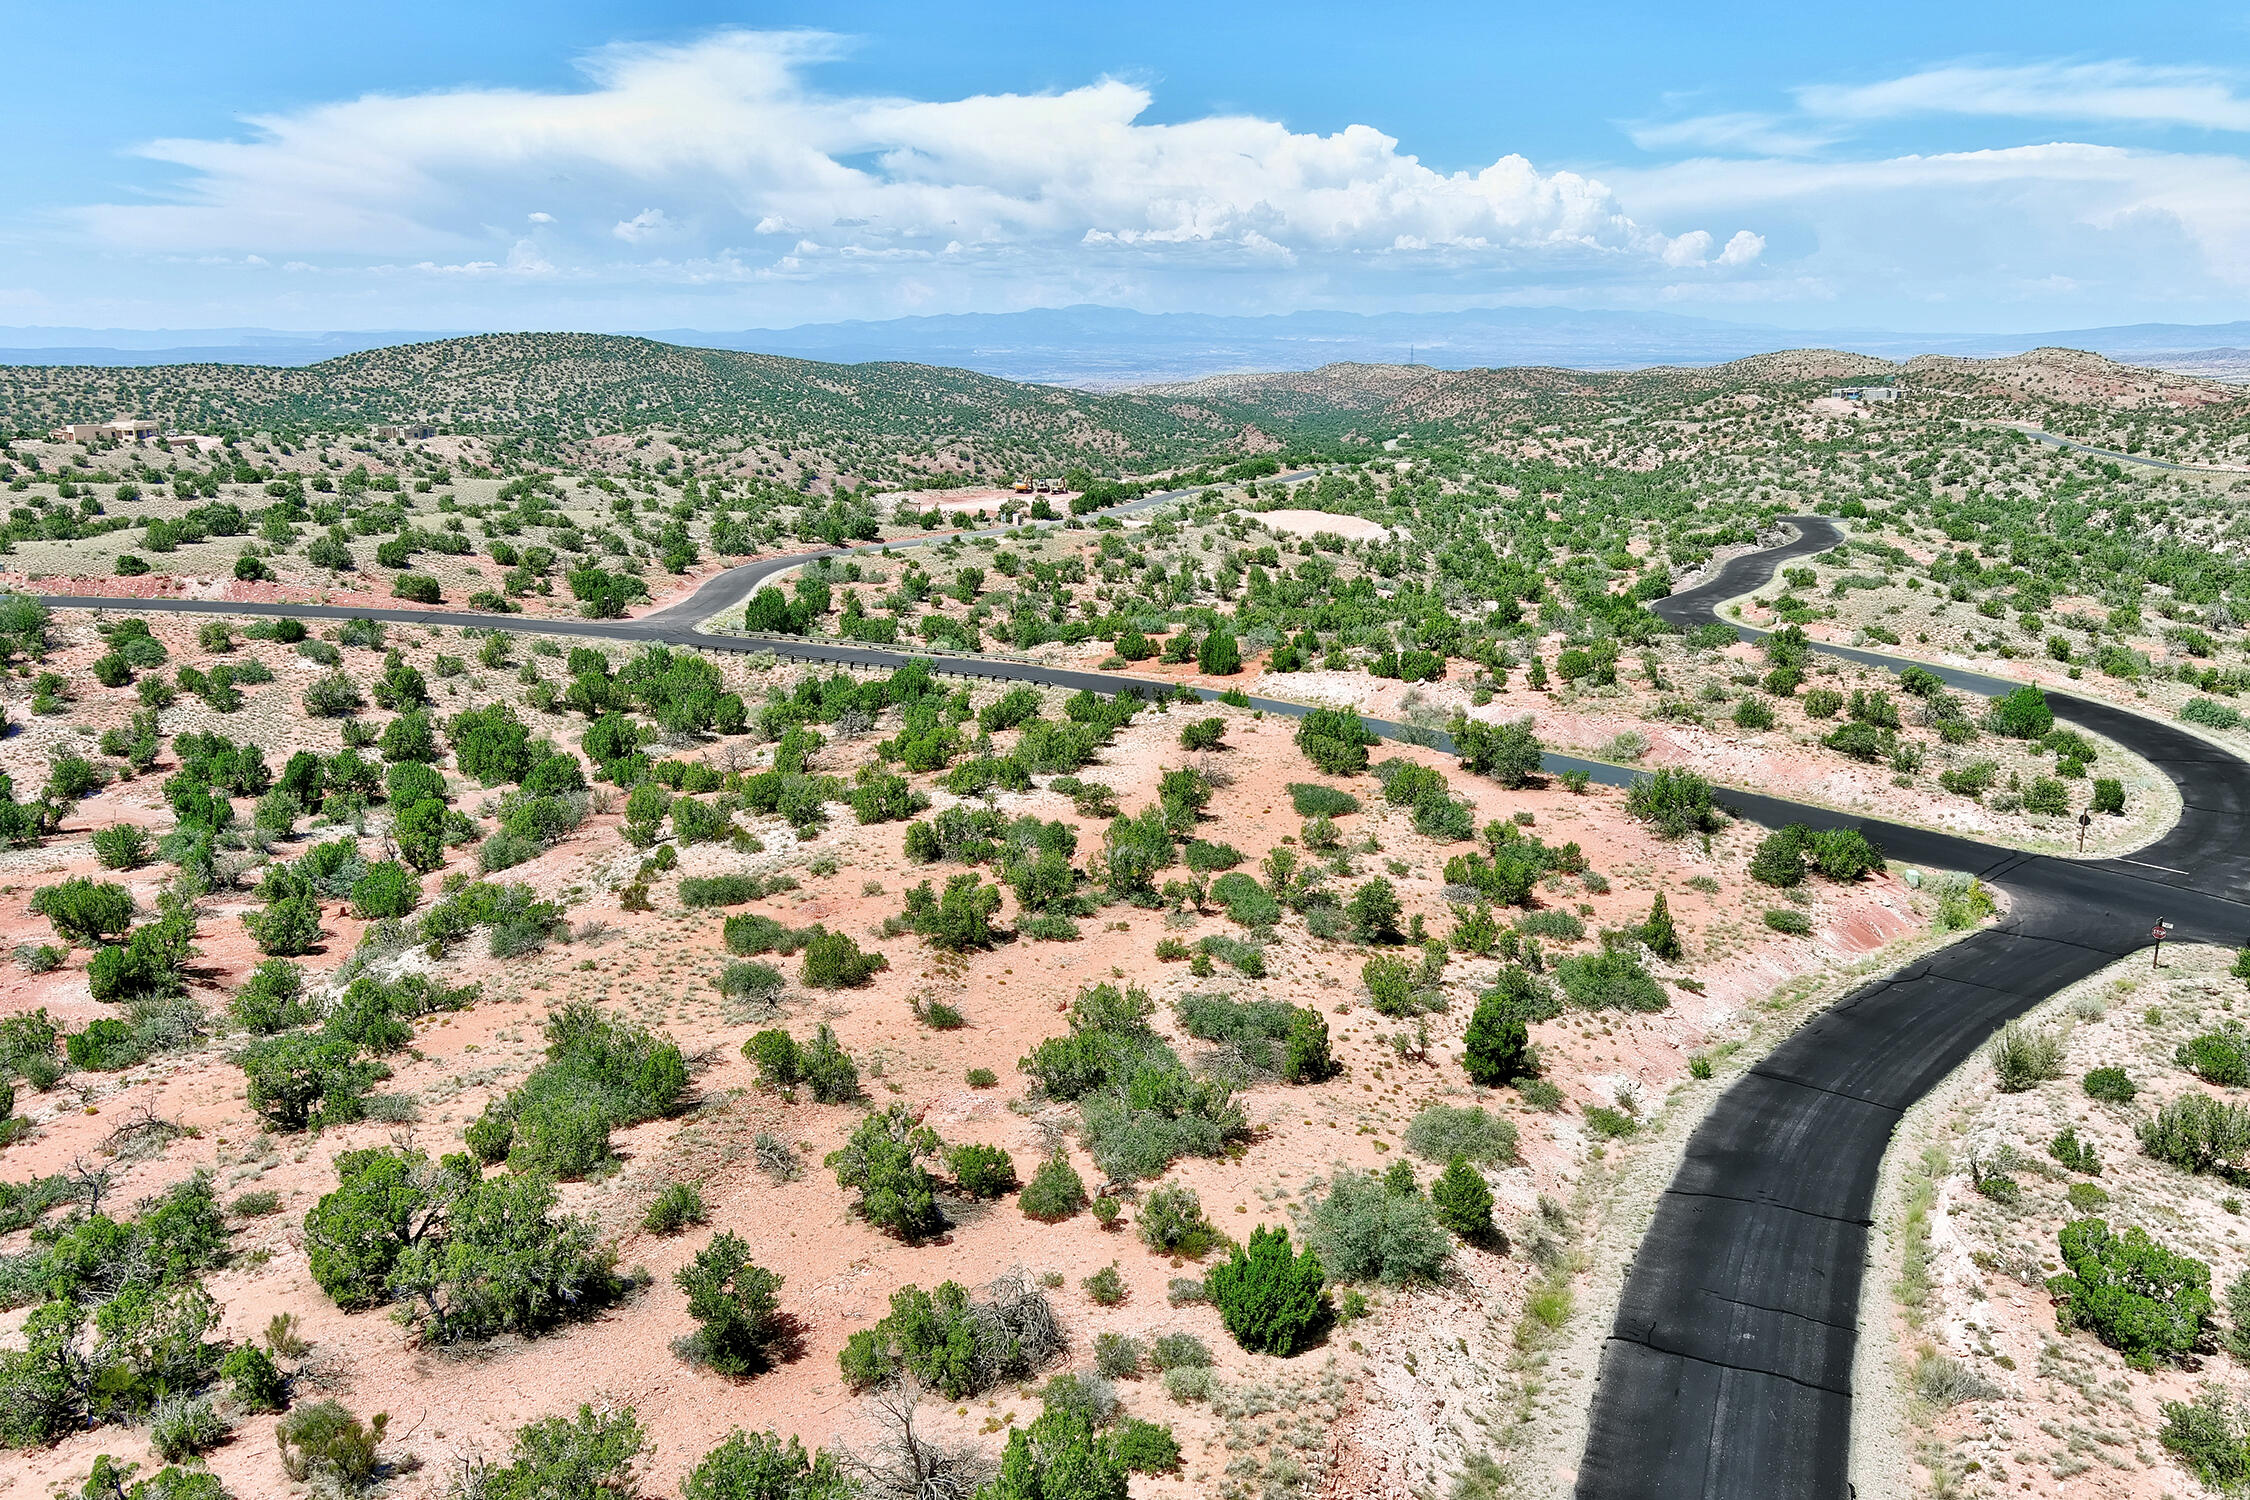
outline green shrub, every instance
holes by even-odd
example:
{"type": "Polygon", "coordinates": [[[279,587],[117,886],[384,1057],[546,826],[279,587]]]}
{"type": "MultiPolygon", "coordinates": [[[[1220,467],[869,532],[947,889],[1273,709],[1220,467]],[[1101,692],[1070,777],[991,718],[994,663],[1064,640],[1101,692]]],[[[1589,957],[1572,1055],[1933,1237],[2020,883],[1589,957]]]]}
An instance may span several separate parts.
{"type": "Polygon", "coordinates": [[[1392,1285],[1435,1280],[1444,1267],[1451,1248],[1428,1200],[1412,1187],[1410,1171],[1398,1186],[1380,1176],[1346,1171],[1335,1173],[1327,1193],[1311,1207],[1306,1241],[1317,1252],[1320,1265],[1343,1281],[1380,1281],[1392,1285]]]}
{"type": "Polygon", "coordinates": [[[209,1396],[178,1394],[159,1400],[149,1414],[149,1438],[151,1447],[168,1463],[188,1459],[218,1446],[228,1435],[229,1425],[215,1410],[209,1396]]]}
{"type": "Polygon", "coordinates": [[[677,1044],[636,1024],[606,1015],[588,1000],[568,1002],[549,1014],[547,1060],[512,1093],[492,1102],[467,1139],[475,1153],[489,1161],[505,1154],[514,1168],[570,1179],[589,1175],[610,1162],[609,1133],[612,1128],[670,1114],[685,1101],[688,1084],[686,1065],[677,1044]]]}
{"type": "Polygon", "coordinates": [[[1842,710],[1845,700],[1841,693],[1827,688],[1813,688],[1806,692],[1802,701],[1806,717],[1816,719],[1831,719],[1842,710]]]}
{"type": "Polygon", "coordinates": [[[1492,1216],[1493,1197],[1483,1177],[1463,1156],[1455,1155],[1431,1186],[1430,1199],[1434,1213],[1443,1226],[1464,1240],[1482,1242],[1491,1239],[1497,1231],[1492,1216]]]}
{"type": "Polygon", "coordinates": [[[70,948],[90,948],[119,939],[128,931],[134,911],[133,899],[124,886],[75,876],[35,891],[28,902],[29,913],[46,917],[57,936],[70,948]]]}
{"type": "Polygon", "coordinates": [[[1464,1065],[1470,1080],[1482,1087],[1497,1087],[1537,1073],[1537,1066],[1528,1037],[1527,988],[1533,981],[1519,969],[1502,970],[1501,984],[1481,995],[1465,1036],[1464,1065]]]}
{"type": "Polygon", "coordinates": [[[315,1019],[312,1007],[305,1001],[303,971],[287,959],[276,958],[263,961],[229,1002],[229,1012],[236,1023],[255,1033],[268,1034],[305,1025],[315,1019]]]}
{"type": "Polygon", "coordinates": [[[852,1334],[838,1356],[846,1386],[858,1391],[888,1381],[904,1371],[953,1400],[962,1400],[1005,1380],[1020,1379],[1045,1366],[1063,1348],[1062,1334],[1044,1292],[1013,1275],[994,1282],[989,1301],[976,1304],[958,1284],[945,1282],[931,1293],[911,1284],[892,1294],[889,1314],[872,1327],[852,1334]]]}
{"type": "Polygon", "coordinates": [[[1980,760],[1940,773],[1938,781],[1945,790],[1974,799],[1980,797],[1997,782],[1999,773],[1998,763],[1988,760],[1980,760]]]}
{"type": "Polygon", "coordinates": [[[91,1021],[82,1031],[68,1034],[63,1038],[66,1055],[72,1066],[96,1072],[118,1071],[136,1064],[146,1058],[147,1052],[127,1022],[112,1017],[91,1021]]]}
{"type": "Polygon", "coordinates": [[[610,1133],[615,1120],[601,1101],[549,1085],[521,1090],[511,1098],[513,1117],[507,1160],[511,1170],[567,1181],[580,1180],[596,1174],[612,1160],[610,1133]]]}
{"type": "Polygon", "coordinates": [[[2065,1126],[2049,1143],[2048,1151],[2052,1158],[2069,1170],[2089,1175],[2100,1175],[2101,1167],[2098,1155],[2092,1144],[2081,1139],[2073,1126],[2065,1126]]]}
{"type": "Polygon", "coordinates": [[[860,1490],[829,1452],[816,1449],[809,1457],[795,1435],[785,1440],[771,1430],[751,1435],[737,1427],[686,1476],[682,1490],[683,1500],[851,1500],[860,1490]]]}
{"type": "Polygon", "coordinates": [[[871,1224],[916,1244],[943,1230],[945,1222],[935,1203],[935,1181],[921,1163],[941,1149],[935,1132],[917,1124],[905,1106],[894,1104],[887,1111],[867,1115],[845,1146],[824,1158],[841,1187],[859,1193],[854,1209],[871,1224]]]}
{"type": "Polygon", "coordinates": [[[783,1091],[793,1088],[802,1078],[799,1050],[789,1033],[778,1028],[770,1028],[757,1033],[745,1041],[742,1048],[743,1056],[757,1065],[760,1085],[783,1091]]]}
{"type": "Polygon", "coordinates": [[[1988,1055],[1994,1067],[1998,1089],[2004,1093],[2022,1092],[2062,1076],[2062,1039],[2055,1031],[2043,1028],[2027,1028],[2011,1020],[1988,1046],[1988,1055]]]}
{"type": "Polygon", "coordinates": [[[240,1059],[248,1082],[248,1104],[269,1130],[292,1131],[350,1122],[363,1117],[367,1092],[389,1072],[382,1064],[364,1059],[356,1043],[317,1034],[285,1033],[260,1039],[244,1049],[240,1059]]]}
{"type": "Polygon", "coordinates": [[[728,963],[722,972],[717,983],[720,992],[729,999],[754,1007],[770,1006],[785,986],[784,975],[772,965],[755,961],[736,960],[728,963]]]}
{"type": "Polygon", "coordinates": [[[1806,913],[1792,909],[1767,909],[1763,916],[1764,924],[1772,930],[1794,936],[1808,936],[1812,930],[1812,921],[1806,913]]]}
{"type": "Polygon", "coordinates": [[[887,958],[879,952],[864,952],[853,938],[844,933],[832,933],[816,927],[805,944],[800,969],[800,981],[809,988],[828,989],[860,987],[870,982],[874,974],[889,967],[887,958]]]}
{"type": "Polygon", "coordinates": [[[1880,850],[1859,830],[1847,828],[1825,828],[1809,833],[1806,849],[1813,866],[1824,878],[1840,882],[1848,882],[1883,868],[1884,858],[1880,850]]]}
{"type": "Polygon", "coordinates": [[[798,1064],[801,1077],[816,1102],[832,1104],[850,1102],[862,1096],[856,1065],[826,1022],[817,1026],[813,1038],[798,1048],[798,1064]]]}
{"type": "Polygon", "coordinates": [[[1042,1163],[1020,1196],[1019,1204],[1026,1216],[1048,1223],[1060,1222],[1083,1210],[1088,1200],[1083,1180],[1065,1157],[1058,1153],[1042,1163]]]}
{"type": "Polygon", "coordinates": [[[1142,1474],[1168,1474],[1179,1470],[1183,1451],[1169,1428],[1138,1418],[1127,1418],[1114,1437],[1117,1460],[1130,1472],[1142,1474]]]}
{"type": "Polygon", "coordinates": [[[1183,851],[1183,859],[1190,869],[1202,874],[1210,874],[1232,869],[1243,862],[1244,857],[1233,845],[1197,840],[1188,844],[1183,851]]]}
{"type": "Polygon", "coordinates": [[[1963,930],[1976,925],[1993,914],[1997,904],[1989,888],[1973,876],[1953,875],[1944,878],[1937,885],[1937,901],[1936,925],[1942,930],[1963,930]]]}
{"type": "Polygon", "coordinates": [[[2104,777],[2094,779],[2092,783],[2092,793],[2089,810],[2095,814],[2122,815],[2125,809],[2125,798],[2121,779],[2104,777]]]}
{"type": "Polygon", "coordinates": [[[2026,784],[2023,794],[2023,807],[2026,812],[2038,815],[2059,817],[2068,815],[2071,810],[2068,792],[2061,779],[2045,776],[2035,776],[2026,784]]]}
{"type": "Polygon", "coordinates": [[[351,897],[354,915],[366,921],[402,918],[410,915],[421,899],[420,881],[407,866],[397,861],[384,861],[372,865],[354,884],[351,897]]]}
{"type": "Polygon", "coordinates": [[[1227,726],[1223,718],[1212,717],[1190,722],[1181,729],[1178,740],[1181,748],[1191,751],[1214,750],[1222,747],[1224,734],[1227,726]]]}
{"type": "Polygon", "coordinates": [[[1424,1108],[1408,1125],[1403,1138],[1407,1150],[1427,1161],[1446,1164],[1459,1157],[1477,1165],[1510,1166],[1519,1162],[1518,1132],[1513,1122],[1480,1106],[1465,1107],[1439,1104],[1424,1108]]]}
{"type": "Polygon", "coordinates": [[[2180,708],[2178,715],[2183,721],[2215,729],[2230,730],[2242,727],[2244,721],[2241,713],[2231,706],[2206,697],[2191,697],[2180,708]]]}
{"type": "Polygon", "coordinates": [[[378,1450],[388,1427],[388,1415],[380,1412],[365,1424],[333,1399],[297,1409],[280,1420],[275,1430],[282,1465],[290,1478],[299,1482],[320,1481],[346,1493],[362,1489],[372,1481],[378,1466],[378,1450]]]}
{"type": "Polygon", "coordinates": [[[1212,883],[1210,899],[1225,911],[1231,920],[1253,929],[1273,927],[1282,917],[1282,907],[1269,892],[1247,873],[1229,870],[1212,883]]]}
{"type": "Polygon", "coordinates": [[[1361,805],[1358,798],[1349,793],[1319,784],[1296,782],[1286,786],[1294,811],[1302,818],[1325,817],[1332,818],[1357,813],[1361,805]]]}
{"type": "Polygon", "coordinates": [[[823,930],[818,928],[792,929],[765,914],[747,913],[726,918],[723,927],[723,944],[729,953],[739,956],[754,956],[771,952],[794,954],[806,947],[823,930]]]}
{"type": "Polygon", "coordinates": [[[1157,1253],[1199,1259],[1224,1242],[1224,1236],[1205,1216],[1198,1194],[1188,1186],[1175,1184],[1157,1188],[1143,1203],[1139,1216],[1138,1233],[1144,1244],[1157,1253]]]}
{"type": "Polygon", "coordinates": [[[2145,1370],[2188,1354],[2203,1335],[2213,1309],[2208,1265],[2165,1249],[2137,1225],[2115,1234],[2104,1219],[2083,1219],[2064,1224],[2058,1235],[2064,1271],[2046,1283],[2059,1302],[2058,1320],[2067,1326],[2085,1328],[2121,1354],[2129,1365],[2145,1370]]]}
{"type": "Polygon", "coordinates": [[[1377,875],[1359,886],[1345,906],[1354,937],[1367,943],[1392,943],[1400,941],[1402,936],[1399,925],[1401,910],[1395,889],[1389,880],[1377,875]]]}
{"type": "Polygon", "coordinates": [[[1588,1010],[1621,1009],[1643,1012],[1661,1011],[1669,1005],[1669,998],[1661,984],[1648,974],[1635,957],[1619,948],[1560,960],[1555,966],[1556,980],[1571,1003],[1588,1010]]]}
{"type": "Polygon", "coordinates": [[[219,1376],[230,1384],[229,1394],[238,1405],[249,1411],[279,1411],[288,1403],[287,1383],[269,1353],[253,1344],[240,1344],[229,1350],[219,1365],[219,1376]]]}
{"type": "Polygon", "coordinates": [[[768,891],[767,882],[757,876],[736,874],[708,877],[683,877],[678,884],[678,894],[682,904],[690,908],[704,908],[736,905],[762,898],[768,891]]]}
{"type": "Polygon", "coordinates": [[[1516,1085],[1518,1095],[1526,1107],[1549,1113],[1556,1113],[1562,1110],[1566,1101],[1561,1089],[1549,1079],[1534,1077],[1521,1080],[1516,1085]]]}
{"type": "Polygon", "coordinates": [[[699,1186],[691,1182],[676,1182],[668,1185],[656,1195],[643,1217],[642,1226],[647,1232],[668,1236],[679,1233],[690,1225],[707,1222],[708,1214],[699,1186]]]}
{"type": "Polygon", "coordinates": [[[2166,1401],[2159,1403],[2164,1422],[2157,1437],[2162,1447],[2213,1490],[2232,1495],[2250,1483],[2250,1422],[2241,1405],[2217,1385],[2207,1385],[2192,1402],[2166,1401]]]}
{"type": "Polygon", "coordinates": [[[683,1357],[728,1375],[743,1376],[765,1371],[773,1362],[782,1334],[778,1293],[784,1278],[752,1262],[748,1244],[731,1230],[723,1230],[673,1275],[675,1284],[687,1297],[687,1311],[700,1327],[677,1345],[683,1357]]]}
{"type": "Polygon", "coordinates": [[[2206,1082],[2237,1088],[2250,1082],[2250,1038],[2239,1026],[2229,1025],[2218,1030],[2204,1033],[2181,1044],[2175,1054],[2177,1063],[2206,1082]]]}
{"type": "Polygon", "coordinates": [[[945,1152],[945,1161],[959,1191],[976,1198],[998,1198],[1015,1187],[1016,1180],[1012,1157],[1002,1148],[980,1144],[968,1144],[951,1148],[945,1152]]]}
{"type": "Polygon", "coordinates": [[[1241,1347],[1251,1352],[1287,1356],[1309,1346],[1331,1316],[1320,1257],[1311,1249],[1293,1254],[1287,1232],[1277,1227],[1259,1226],[1246,1246],[1237,1245],[1230,1260],[1214,1268],[1206,1280],[1211,1300],[1218,1307],[1223,1324],[1241,1347]]]}
{"type": "Polygon", "coordinates": [[[1149,1353],[1150,1362],[1158,1371],[1210,1368],[1214,1363],[1214,1356],[1203,1340],[1191,1333],[1177,1332],[1159,1335],[1151,1341],[1149,1353]]]}
{"type": "Polygon", "coordinates": [[[2085,1095],[2105,1102],[2121,1104],[2130,1103],[2137,1094],[2137,1088],[2123,1069],[2111,1065],[2088,1071],[2083,1077],[2082,1086],[2085,1095]]]}
{"type": "Polygon", "coordinates": [[[408,1321],[429,1324],[425,1337],[440,1344],[510,1331],[531,1334],[568,1318],[588,1315],[612,1299],[620,1287],[588,1221],[555,1214],[555,1187],[543,1178],[510,1173],[482,1179],[465,1156],[433,1166],[422,1153],[398,1148],[345,1152],[336,1158],[339,1187],[322,1198],[305,1220],[306,1247],[314,1279],[344,1308],[366,1307],[397,1298],[408,1321]]]}
{"type": "Polygon", "coordinates": [[[1317,1011],[1307,1008],[1296,1008],[1292,1013],[1289,1031],[1284,1040],[1284,1053],[1281,1072],[1285,1081],[1294,1084],[1311,1084],[1323,1082],[1341,1069],[1332,1056],[1329,1028],[1326,1021],[1317,1011]]]}
{"type": "Polygon", "coordinates": [[[339,671],[316,680],[302,695],[303,706],[309,715],[315,718],[346,718],[357,712],[366,702],[351,677],[339,671]]]}
{"type": "Polygon", "coordinates": [[[92,832],[91,839],[99,864],[106,869],[135,869],[147,861],[149,845],[145,832],[137,825],[120,823],[107,826],[92,832]]]}
{"type": "Polygon", "coordinates": [[[2210,1172],[2238,1185],[2250,1181],[2250,1110],[2238,1105],[2225,1104],[2199,1091],[2190,1091],[2162,1107],[2152,1119],[2142,1121],[2137,1128],[2144,1154],[2192,1173],[2210,1172]]]}
{"type": "Polygon", "coordinates": [[[53,974],[70,960],[70,951],[56,947],[50,942],[19,942],[16,946],[16,962],[26,974],[53,974]]]}
{"type": "Polygon", "coordinates": [[[1622,1139],[1631,1137],[1638,1132],[1639,1122],[1632,1116],[1620,1110],[1605,1106],[1590,1105],[1582,1112],[1588,1127],[1597,1136],[1607,1139],[1622,1139]]]}
{"type": "MultiPolygon", "coordinates": [[[[951,953],[992,946],[998,936],[992,924],[1003,900],[998,886],[984,884],[975,873],[966,873],[950,877],[942,894],[936,892],[927,880],[908,890],[903,917],[906,927],[924,936],[932,946],[951,953]]],[[[809,949],[806,963],[812,962],[809,949]]]]}
{"type": "Polygon", "coordinates": [[[1996,700],[1992,705],[1991,718],[1994,731],[2012,738],[2032,740],[2045,736],[2054,726],[2054,716],[2043,693],[2037,687],[2023,686],[1996,700]]]}
{"type": "Polygon", "coordinates": [[[1096,1433],[1085,1416],[1070,1410],[1047,1411],[1026,1427],[1010,1432],[997,1480],[980,1495],[1023,1498],[1085,1496],[1089,1500],[1122,1500],[1127,1491],[1127,1467],[1114,1436],[1096,1433]]]}
{"type": "Polygon", "coordinates": [[[1543,747],[1532,729],[1531,715],[1500,724],[1488,724],[1457,715],[1448,729],[1463,768],[1484,775],[1511,789],[1530,785],[1543,766],[1543,747]]]}
{"type": "Polygon", "coordinates": [[[1667,766],[1658,768],[1651,776],[1635,780],[1627,790],[1626,807],[1630,816],[1649,825],[1661,837],[1672,840],[1692,833],[1713,832],[1725,822],[1714,801],[1712,786],[1708,779],[1694,773],[1667,766]]]}
{"type": "MultiPolygon", "coordinates": [[[[1301,720],[1295,733],[1295,745],[1319,770],[1332,775],[1352,775],[1366,769],[1368,762],[1367,747],[1377,743],[1377,737],[1367,729],[1357,713],[1349,710],[1315,709],[1307,712],[1301,720]]],[[[1300,816],[1311,815],[1300,808],[1300,816]]]]}
{"type": "Polygon", "coordinates": [[[582,1403],[573,1418],[552,1414],[518,1428],[506,1464],[484,1469],[477,1477],[481,1487],[473,1492],[487,1500],[603,1500],[635,1492],[639,1466],[651,1447],[632,1407],[604,1411],[582,1403]]]}

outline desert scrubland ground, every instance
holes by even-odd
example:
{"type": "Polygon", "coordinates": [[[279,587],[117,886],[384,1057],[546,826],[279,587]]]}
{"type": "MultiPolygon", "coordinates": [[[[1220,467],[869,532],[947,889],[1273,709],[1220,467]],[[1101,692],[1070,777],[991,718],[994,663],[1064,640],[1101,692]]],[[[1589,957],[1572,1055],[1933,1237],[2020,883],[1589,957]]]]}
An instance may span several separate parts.
{"type": "MultiPolygon", "coordinates": [[[[190,383],[178,409],[230,441],[192,454],[9,441],[6,582],[116,600],[97,612],[0,599],[10,799],[0,810],[0,1050],[14,1098],[0,1169],[0,1495],[103,1494],[105,1453],[169,1495],[590,1493],[713,1496],[991,1492],[1082,1471],[1089,1495],[1541,1495],[1565,1491],[1620,1273],[1688,1131],[1726,1084],[1820,1006],[1996,916],[1993,892],[1843,835],[1802,836],[1729,817],[1715,784],[2062,855],[2133,851],[2180,815],[2164,775],[2025,694],[1995,704],[1807,649],[1831,641],[2093,694],[2245,747],[2237,477],[2143,471],[2030,443],[2005,420],[2186,457],[2234,453],[2235,392],[2062,355],[1908,366],[1907,399],[1871,414],[1825,394],[1870,363],[1812,351],[1701,373],[1315,371],[1121,399],[974,389],[1018,457],[1001,471],[915,432],[924,393],[849,386],[876,417],[801,431],[723,382],[656,421],[612,426],[574,346],[557,354],[555,421],[489,406],[437,436],[395,440],[316,420],[317,385],[190,383]],[[1140,698],[1013,689],[922,670],[818,671],[760,646],[708,654],[528,633],[164,615],[134,598],[294,601],[631,620],[746,559],[798,559],[717,625],[791,636],[1102,670],[1140,698]],[[1813,511],[1844,517],[1849,539],[1736,604],[1765,639],[1668,628],[1645,605],[1813,511]],[[1630,790],[1538,773],[1542,749],[1634,768],[1630,790]],[[1198,494],[1118,518],[1098,506],[1192,480],[1198,494]]],[[[1922,1106],[1894,1156],[1891,1253],[1869,1313],[1904,1493],[2179,1494],[2250,1446],[2227,1389],[2241,1269],[2231,954],[2177,950],[2059,997],[1922,1106]],[[2145,1229],[2170,1257],[2154,1335],[2119,1349],[2050,1282],[2089,1218],[2145,1229]],[[2136,1085],[2094,1098],[2081,1075],[2106,1065],[2136,1085]]],[[[420,369],[416,411],[494,397],[470,341],[331,372],[354,402],[420,369]]],[[[21,415],[107,389],[57,375],[5,386],[21,415]]]]}

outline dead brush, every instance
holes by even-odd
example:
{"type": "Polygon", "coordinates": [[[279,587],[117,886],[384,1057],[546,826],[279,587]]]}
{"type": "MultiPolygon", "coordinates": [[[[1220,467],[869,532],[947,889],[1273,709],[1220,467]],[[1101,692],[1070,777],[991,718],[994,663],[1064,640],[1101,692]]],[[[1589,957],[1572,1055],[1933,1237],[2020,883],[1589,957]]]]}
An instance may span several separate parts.
{"type": "Polygon", "coordinates": [[[760,1130],[753,1139],[753,1155],[758,1169],[778,1182],[794,1181],[801,1171],[801,1164],[794,1146],[784,1138],[770,1131],[760,1130]]]}
{"type": "Polygon", "coordinates": [[[921,1388],[908,1374],[873,1391],[868,1398],[868,1411],[877,1434],[870,1446],[862,1450],[847,1448],[839,1453],[843,1467],[859,1481],[859,1491],[866,1500],[970,1500],[993,1475],[996,1467],[975,1445],[963,1442],[949,1443],[925,1436],[915,1423],[921,1388]]]}
{"type": "Polygon", "coordinates": [[[200,1134],[193,1129],[158,1114],[151,1105],[142,1101],[104,1139],[100,1148],[103,1154],[121,1163],[133,1163],[159,1155],[173,1139],[200,1134]]]}
{"type": "Polygon", "coordinates": [[[989,1284],[987,1300],[971,1304],[971,1316],[976,1332],[976,1374],[978,1386],[988,1388],[1005,1380],[1023,1378],[1052,1362],[1067,1348],[1067,1339],[1048,1296],[1021,1266],[1015,1266],[989,1284]]]}

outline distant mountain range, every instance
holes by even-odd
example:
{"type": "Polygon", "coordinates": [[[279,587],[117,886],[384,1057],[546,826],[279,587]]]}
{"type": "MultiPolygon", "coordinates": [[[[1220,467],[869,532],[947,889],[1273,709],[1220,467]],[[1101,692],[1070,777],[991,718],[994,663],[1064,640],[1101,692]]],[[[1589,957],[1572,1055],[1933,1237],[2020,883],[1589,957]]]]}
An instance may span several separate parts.
{"type": "MultiPolygon", "coordinates": [[[[1786,329],[1670,314],[1534,308],[1496,308],[1437,313],[1303,312],[1262,317],[1146,313],[1084,305],[1001,314],[958,314],[727,332],[678,328],[638,331],[641,336],[690,347],[753,352],[837,363],[903,361],[964,369],[1017,381],[1101,388],[1188,381],[1232,373],[1309,370],[1340,362],[1460,369],[1529,366],[1598,370],[1711,365],[1785,348],[1824,347],[1900,360],[1923,354],[1998,356],[2055,346],[2088,350],[2125,362],[2228,380],[2250,379],[2250,321],[2208,325],[2152,324],[2028,333],[1948,336],[1865,330],[1786,329]]],[[[459,336],[470,329],[307,333],[251,328],[172,330],[0,327],[0,365],[137,366],[199,363],[293,367],[369,350],[459,336]]]]}

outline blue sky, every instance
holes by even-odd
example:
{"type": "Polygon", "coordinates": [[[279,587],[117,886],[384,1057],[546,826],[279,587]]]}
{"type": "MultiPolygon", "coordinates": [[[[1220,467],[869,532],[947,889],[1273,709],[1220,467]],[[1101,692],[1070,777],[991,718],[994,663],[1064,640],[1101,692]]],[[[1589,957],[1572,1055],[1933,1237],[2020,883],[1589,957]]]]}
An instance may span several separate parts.
{"type": "Polygon", "coordinates": [[[1164,311],[1380,310],[1516,303],[1645,309],[1794,327],[2001,331],[2250,317],[2250,50],[2243,20],[2207,6],[1401,5],[596,4],[156,5],[108,4],[97,28],[66,6],[14,9],[9,90],[0,93],[0,324],[194,328],[739,327],[1093,302],[1164,311]]]}

